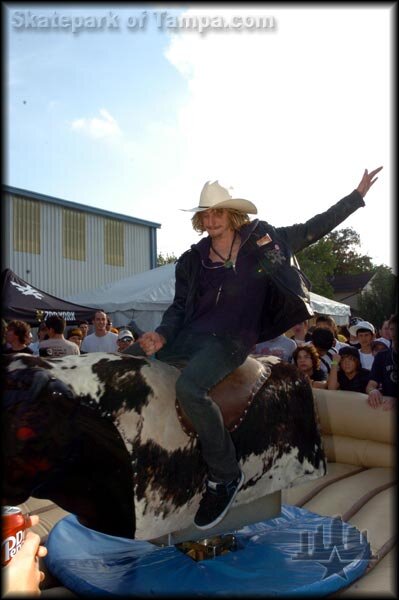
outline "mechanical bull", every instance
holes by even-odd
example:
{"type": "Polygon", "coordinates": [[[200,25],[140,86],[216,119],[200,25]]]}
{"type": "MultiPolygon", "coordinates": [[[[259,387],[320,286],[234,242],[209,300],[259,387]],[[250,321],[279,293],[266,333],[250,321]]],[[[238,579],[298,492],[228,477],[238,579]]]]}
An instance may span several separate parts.
{"type": "MultiPolygon", "coordinates": [[[[5,363],[3,423],[4,467],[3,504],[21,504],[30,496],[50,499],[67,511],[75,514],[84,526],[109,534],[123,537],[151,540],[190,526],[199,504],[206,476],[206,466],[201,455],[199,441],[181,412],[175,398],[175,383],[179,373],[176,367],[145,357],[99,353],[50,360],[23,354],[2,357],[5,363]]],[[[245,504],[281,489],[323,476],[327,470],[310,386],[294,366],[270,357],[261,362],[251,358],[233,374],[212,390],[211,395],[219,404],[232,436],[240,463],[245,475],[245,482],[236,499],[236,505],[245,504]],[[228,407],[241,395],[245,400],[230,413],[228,407]]]]}

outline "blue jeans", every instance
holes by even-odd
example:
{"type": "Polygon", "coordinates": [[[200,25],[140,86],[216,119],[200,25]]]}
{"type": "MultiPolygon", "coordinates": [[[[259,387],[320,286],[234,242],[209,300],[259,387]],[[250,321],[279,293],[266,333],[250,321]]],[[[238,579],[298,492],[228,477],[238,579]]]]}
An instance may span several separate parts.
{"type": "Polygon", "coordinates": [[[244,362],[248,353],[240,345],[239,341],[220,337],[213,334],[201,334],[189,332],[183,330],[169,347],[168,344],[157,353],[157,358],[166,362],[183,361],[187,363],[182,370],[176,384],[176,395],[184,411],[191,421],[201,443],[202,455],[208,466],[208,475],[211,480],[217,482],[226,482],[235,478],[240,474],[234,446],[230,434],[224,425],[220,409],[208,394],[209,390],[244,362]]]}

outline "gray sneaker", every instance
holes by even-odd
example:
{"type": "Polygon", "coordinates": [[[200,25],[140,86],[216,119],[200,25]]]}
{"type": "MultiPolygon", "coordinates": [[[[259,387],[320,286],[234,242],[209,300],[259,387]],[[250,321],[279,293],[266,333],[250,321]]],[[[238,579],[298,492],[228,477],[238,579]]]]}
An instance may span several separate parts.
{"type": "Polygon", "coordinates": [[[200,502],[199,508],[194,518],[194,523],[197,528],[205,530],[213,527],[220,522],[224,518],[232,504],[238,492],[242,486],[245,480],[244,472],[240,472],[240,474],[236,479],[226,483],[216,483],[208,480],[206,486],[206,490],[200,502]]]}

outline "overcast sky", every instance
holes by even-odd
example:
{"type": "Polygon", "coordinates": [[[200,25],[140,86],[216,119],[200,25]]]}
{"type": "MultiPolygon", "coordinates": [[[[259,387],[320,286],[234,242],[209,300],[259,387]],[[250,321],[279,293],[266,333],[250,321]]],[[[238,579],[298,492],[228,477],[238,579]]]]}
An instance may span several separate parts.
{"type": "Polygon", "coordinates": [[[323,211],[357,186],[365,168],[385,167],[366,198],[366,205],[344,223],[361,234],[362,251],[378,263],[395,267],[394,256],[392,147],[393,111],[393,3],[357,4],[344,9],[343,4],[284,5],[198,5],[78,4],[6,3],[6,91],[7,95],[6,184],[159,223],[157,250],[178,255],[199,238],[190,225],[190,215],[178,209],[196,207],[204,181],[216,179],[234,188],[237,195],[252,200],[258,207],[258,217],[278,226],[302,222],[323,211]]]}

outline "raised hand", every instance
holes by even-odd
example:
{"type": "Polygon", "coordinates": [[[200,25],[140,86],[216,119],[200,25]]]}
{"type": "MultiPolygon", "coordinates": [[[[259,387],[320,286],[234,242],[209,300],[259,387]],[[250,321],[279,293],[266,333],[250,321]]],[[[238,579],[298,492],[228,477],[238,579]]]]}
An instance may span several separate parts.
{"type": "Polygon", "coordinates": [[[382,166],[369,173],[367,169],[365,169],[363,176],[357,188],[357,190],[361,195],[363,197],[366,195],[372,185],[377,181],[378,177],[374,176],[379,172],[380,172],[383,167],[382,166]]]}

